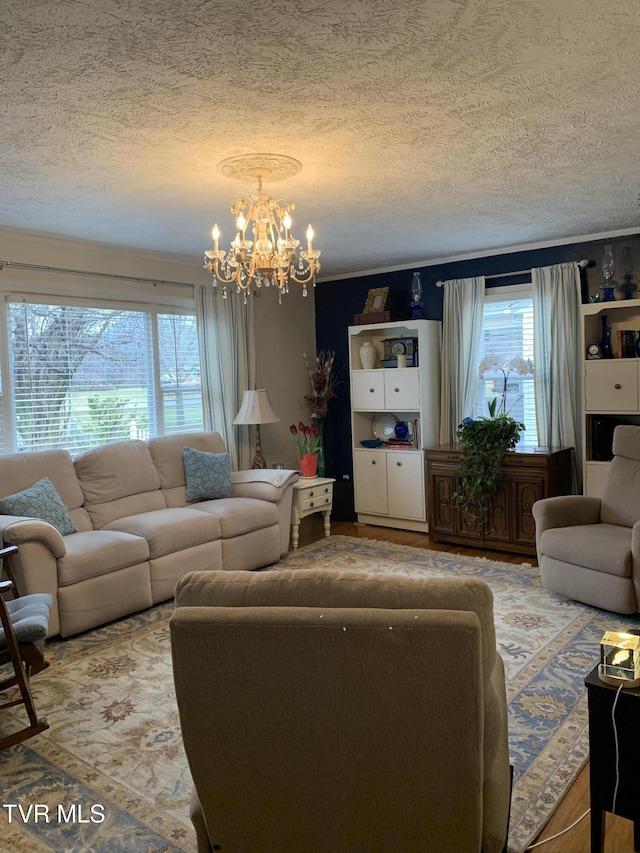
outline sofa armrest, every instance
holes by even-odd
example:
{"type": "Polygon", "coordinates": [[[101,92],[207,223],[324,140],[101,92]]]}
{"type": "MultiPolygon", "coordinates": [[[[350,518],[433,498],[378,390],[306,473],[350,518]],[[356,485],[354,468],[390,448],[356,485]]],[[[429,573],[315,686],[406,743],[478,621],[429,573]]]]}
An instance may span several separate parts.
{"type": "Polygon", "coordinates": [[[235,496],[253,498],[275,502],[279,502],[288,490],[299,478],[299,473],[293,470],[273,469],[255,469],[232,472],[231,479],[235,496]]]}
{"type": "Polygon", "coordinates": [[[275,503],[278,508],[278,514],[280,534],[280,556],[283,557],[288,553],[291,527],[291,510],[293,494],[293,485],[299,480],[299,471],[284,469],[253,469],[236,472],[232,472],[231,477],[235,496],[259,499],[275,503]]]}
{"type": "Polygon", "coordinates": [[[36,518],[0,515],[0,534],[5,544],[18,545],[18,550],[12,561],[17,586],[21,594],[48,593],[53,597],[53,605],[49,619],[48,636],[60,634],[60,618],[58,604],[58,559],[66,554],[66,546],[63,538],[57,529],[49,523],[36,518]]]}
{"type": "Polygon", "coordinates": [[[547,529],[599,523],[600,519],[601,500],[595,497],[580,495],[564,495],[542,499],[534,503],[532,509],[536,530],[536,542],[539,560],[541,555],[540,546],[540,538],[543,532],[547,529]]]}
{"type": "Polygon", "coordinates": [[[66,547],[62,535],[53,525],[48,522],[30,517],[25,517],[2,515],[0,519],[0,538],[5,544],[18,546],[28,541],[38,541],[46,545],[56,559],[66,555],[66,547]]]}

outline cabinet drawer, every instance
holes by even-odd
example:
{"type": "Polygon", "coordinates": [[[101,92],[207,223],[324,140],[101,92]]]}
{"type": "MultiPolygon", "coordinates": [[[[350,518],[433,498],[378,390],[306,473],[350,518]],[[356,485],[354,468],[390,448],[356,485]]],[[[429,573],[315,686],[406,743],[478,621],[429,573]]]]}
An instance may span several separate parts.
{"type": "Polygon", "coordinates": [[[322,495],[303,497],[301,501],[301,511],[303,514],[308,510],[317,509],[318,507],[331,506],[332,502],[332,494],[323,494],[322,495]]]}
{"type": "Polygon", "coordinates": [[[638,366],[636,362],[616,359],[591,361],[585,364],[585,407],[587,411],[600,412],[635,412],[639,411],[638,378],[638,366]]]}
{"type": "Polygon", "coordinates": [[[385,406],[384,379],[382,370],[362,370],[352,372],[351,379],[352,407],[356,410],[374,411],[383,410],[385,406]]]}
{"type": "Polygon", "coordinates": [[[419,369],[415,368],[407,368],[405,369],[390,369],[384,371],[385,408],[392,411],[407,410],[418,410],[420,406],[420,398],[419,369]]]}

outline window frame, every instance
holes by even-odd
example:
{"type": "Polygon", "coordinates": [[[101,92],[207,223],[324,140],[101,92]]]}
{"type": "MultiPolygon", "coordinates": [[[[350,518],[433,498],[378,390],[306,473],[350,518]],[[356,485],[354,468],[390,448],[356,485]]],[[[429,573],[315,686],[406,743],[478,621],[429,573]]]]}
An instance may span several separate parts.
{"type": "MultiPolygon", "coordinates": [[[[101,310],[127,311],[145,314],[150,327],[151,359],[154,375],[148,389],[149,393],[153,392],[156,415],[155,435],[165,435],[164,391],[161,384],[159,323],[157,318],[161,315],[181,315],[193,317],[198,322],[193,291],[190,299],[172,296],[161,301],[152,300],[154,287],[150,291],[148,300],[140,296],[130,299],[99,296],[93,287],[89,295],[76,296],[70,289],[64,288],[62,292],[35,286],[27,291],[16,290],[15,285],[8,287],[0,287],[0,377],[3,434],[0,438],[0,454],[19,453],[16,419],[16,405],[12,372],[8,320],[10,303],[85,308],[101,310]]],[[[204,395],[201,388],[202,419],[204,424],[204,395]]]]}
{"type": "MultiPolygon", "coordinates": [[[[486,286],[483,302],[483,333],[484,331],[484,309],[486,304],[515,301],[522,299],[533,299],[533,285],[532,281],[517,284],[486,286]]],[[[537,431],[537,420],[535,432],[529,430],[521,434],[519,445],[538,445],[537,431]]],[[[476,375],[483,356],[481,350],[477,354],[476,375]]],[[[479,416],[478,410],[479,402],[476,398],[474,418],[479,416]]],[[[535,372],[530,380],[535,383],[535,372]]],[[[487,412],[482,412],[481,416],[487,416],[487,412]]],[[[514,356],[523,354],[514,352],[514,356]]],[[[533,413],[536,418],[535,406],[533,413]]],[[[532,321],[535,325],[535,317],[532,321]]],[[[532,362],[533,360],[533,348],[532,350],[532,362]]]]}

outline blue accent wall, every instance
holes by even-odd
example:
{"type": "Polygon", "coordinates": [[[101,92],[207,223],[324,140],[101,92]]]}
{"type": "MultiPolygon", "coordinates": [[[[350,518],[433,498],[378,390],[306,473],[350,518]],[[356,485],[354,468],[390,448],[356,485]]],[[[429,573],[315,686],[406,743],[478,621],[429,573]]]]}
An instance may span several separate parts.
{"type": "MultiPolygon", "coordinates": [[[[402,317],[409,317],[410,290],[413,270],[421,273],[425,319],[442,320],[443,289],[436,286],[437,281],[483,275],[487,276],[584,259],[589,259],[590,265],[583,273],[583,302],[588,301],[588,296],[597,293],[601,275],[601,265],[604,244],[612,243],[616,265],[615,278],[621,282],[623,271],[621,265],[623,247],[628,247],[633,261],[633,282],[640,283],[640,234],[484,257],[353,278],[319,283],[315,291],[317,349],[336,351],[335,367],[339,384],[336,390],[338,395],[330,404],[325,426],[325,451],[328,476],[337,478],[333,517],[337,520],[350,520],[355,518],[353,507],[351,439],[347,328],[354,323],[354,315],[362,313],[369,289],[390,287],[386,310],[401,312],[402,317]]],[[[529,280],[528,276],[506,277],[490,282],[491,286],[503,286],[529,280]]]]}

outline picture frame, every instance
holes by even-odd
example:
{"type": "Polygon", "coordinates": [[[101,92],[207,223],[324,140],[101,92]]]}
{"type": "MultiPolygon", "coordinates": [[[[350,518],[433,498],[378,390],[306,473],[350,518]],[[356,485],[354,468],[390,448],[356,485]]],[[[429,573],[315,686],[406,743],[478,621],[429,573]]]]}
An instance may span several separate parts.
{"type": "Polygon", "coordinates": [[[384,312],[389,292],[389,287],[369,289],[363,312],[365,314],[384,312]]]}

